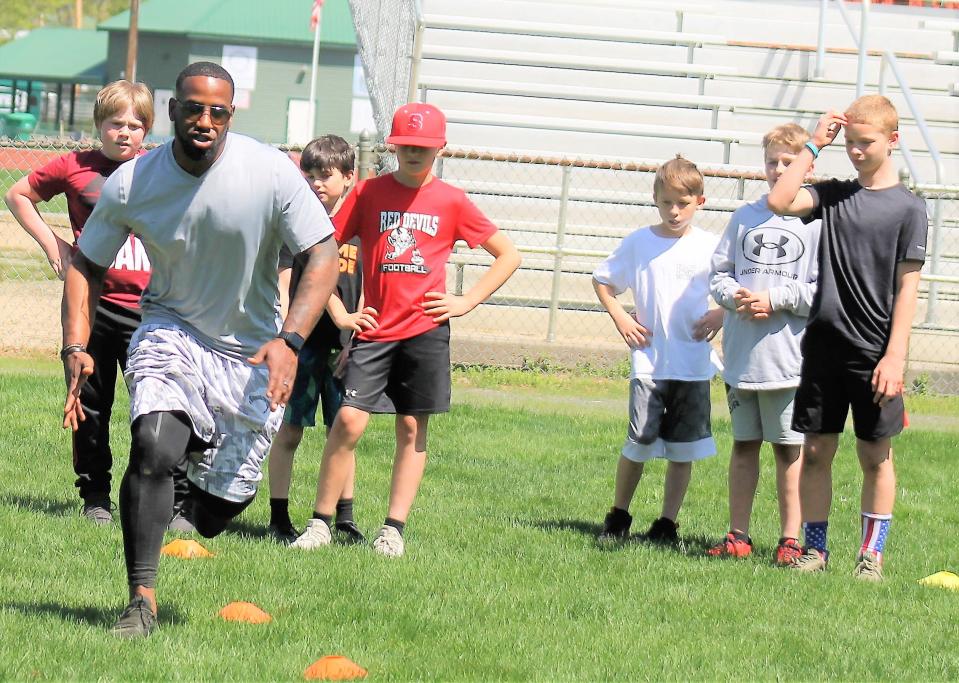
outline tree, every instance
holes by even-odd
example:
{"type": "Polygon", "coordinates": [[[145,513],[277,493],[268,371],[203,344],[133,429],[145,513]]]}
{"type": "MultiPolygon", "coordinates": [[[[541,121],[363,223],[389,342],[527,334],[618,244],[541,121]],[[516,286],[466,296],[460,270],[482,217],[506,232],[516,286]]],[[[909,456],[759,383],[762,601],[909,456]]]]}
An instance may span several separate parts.
{"type": "MultiPolygon", "coordinates": [[[[74,12],[76,4],[74,0],[33,0],[29,3],[22,0],[0,0],[0,34],[5,33],[5,37],[0,37],[0,42],[13,37],[16,32],[46,26],[75,26],[74,12]]],[[[83,0],[84,26],[96,24],[129,8],[129,0],[83,0]]]]}

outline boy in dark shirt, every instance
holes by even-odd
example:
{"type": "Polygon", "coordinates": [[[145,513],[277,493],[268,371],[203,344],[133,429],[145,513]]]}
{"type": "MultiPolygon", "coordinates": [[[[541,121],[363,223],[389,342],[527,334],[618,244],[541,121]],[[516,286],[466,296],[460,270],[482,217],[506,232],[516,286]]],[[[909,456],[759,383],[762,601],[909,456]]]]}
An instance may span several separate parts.
{"type": "MultiPolygon", "coordinates": [[[[297,374],[281,426],[274,440],[268,462],[269,472],[271,517],[269,531],[276,541],[289,545],[299,534],[289,516],[288,502],[294,455],[302,440],[305,427],[315,427],[317,409],[322,403],[322,419],[328,433],[343,399],[342,381],[335,373],[342,349],[347,347],[354,333],[375,327],[375,317],[362,309],[362,286],[358,239],[339,245],[339,279],[326,311],[299,352],[297,374]]],[[[307,143],[298,161],[301,171],[329,214],[335,212],[353,185],[355,156],[352,146],[344,138],[334,135],[324,135],[307,143]]],[[[364,541],[363,535],[353,520],[354,463],[336,506],[336,530],[353,542],[364,541]]],[[[290,300],[295,292],[306,261],[301,257],[295,258],[284,248],[280,260],[281,287],[288,286],[290,300]]]]}
{"type": "Polygon", "coordinates": [[[826,533],[832,493],[831,468],[848,409],[852,408],[859,460],[863,471],[862,506],[862,540],[854,575],[865,580],[882,581],[883,550],[892,516],[896,484],[890,439],[903,429],[903,376],[921,269],[925,256],[927,221],[924,203],[900,184],[891,154],[898,140],[898,115],[887,98],[872,94],[855,100],[845,113],[830,112],[822,116],[812,137],[769,194],[768,205],[776,214],[823,220],[819,254],[819,287],[814,298],[802,347],[804,359],[794,408],[793,429],[805,433],[804,458],[800,479],[800,495],[806,547],[792,567],[801,571],[821,571],[827,567],[826,533]],[[803,187],[803,179],[821,149],[833,141],[843,127],[847,153],[859,176],[853,181],[828,180],[803,187]]]}

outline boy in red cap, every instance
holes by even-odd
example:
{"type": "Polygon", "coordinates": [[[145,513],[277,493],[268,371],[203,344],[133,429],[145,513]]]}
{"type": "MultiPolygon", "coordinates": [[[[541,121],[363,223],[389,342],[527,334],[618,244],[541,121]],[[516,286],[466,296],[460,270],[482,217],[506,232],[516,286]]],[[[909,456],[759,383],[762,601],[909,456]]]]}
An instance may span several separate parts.
{"type": "Polygon", "coordinates": [[[336,417],[323,452],[313,517],[292,547],[309,550],[331,543],[330,524],[359,440],[381,395],[387,395],[396,407],[396,447],[387,517],[372,543],[374,551],[392,558],[404,554],[403,530],[425,468],[428,420],[430,415],[449,411],[450,398],[449,319],[467,314],[499,288],[520,265],[520,257],[512,242],[491,223],[462,191],[431,175],[434,160],[446,143],[444,113],[430,104],[410,103],[395,112],[388,143],[395,145],[399,169],[393,173],[360,182],[333,219],[339,244],[359,236],[363,259],[363,285],[367,310],[373,310],[374,325],[355,336],[345,369],[343,403],[336,417]],[[469,291],[460,296],[445,292],[446,262],[457,239],[485,249],[495,260],[469,291]]]}

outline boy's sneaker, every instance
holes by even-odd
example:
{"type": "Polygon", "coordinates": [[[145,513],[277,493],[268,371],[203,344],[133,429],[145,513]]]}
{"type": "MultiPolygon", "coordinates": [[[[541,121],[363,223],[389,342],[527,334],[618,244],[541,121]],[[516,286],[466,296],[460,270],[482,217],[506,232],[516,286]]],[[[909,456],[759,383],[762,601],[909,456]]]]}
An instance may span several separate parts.
{"type": "Polygon", "coordinates": [[[662,517],[654,521],[645,535],[646,540],[651,542],[665,544],[677,544],[679,540],[678,533],[678,524],[672,520],[662,517]]]}
{"type": "Polygon", "coordinates": [[[308,519],[306,530],[290,544],[290,547],[305,550],[312,550],[330,544],[332,539],[332,533],[328,524],[321,519],[315,518],[308,519]]]}
{"type": "Polygon", "coordinates": [[[93,498],[85,500],[81,511],[81,515],[89,520],[94,524],[98,526],[107,525],[113,523],[112,504],[108,497],[102,498],[93,498]]]}
{"type": "Polygon", "coordinates": [[[621,543],[628,540],[632,517],[629,513],[614,509],[607,514],[604,520],[603,527],[596,540],[602,544],[621,543]]]}
{"type": "Polygon", "coordinates": [[[859,555],[857,565],[853,573],[854,577],[865,581],[880,582],[884,579],[880,560],[876,554],[870,551],[865,551],[859,555]]]}
{"type": "Polygon", "coordinates": [[[405,551],[405,543],[403,538],[399,531],[393,526],[385,525],[379,530],[372,543],[373,551],[387,557],[399,557],[403,555],[405,551]]]}
{"type": "Polygon", "coordinates": [[[350,544],[361,544],[366,542],[366,538],[353,520],[336,521],[334,528],[337,533],[342,536],[344,541],[350,544]]]}
{"type": "Polygon", "coordinates": [[[143,595],[136,595],[131,600],[110,630],[113,635],[122,638],[139,638],[148,636],[157,628],[156,617],[151,608],[149,601],[143,595]]]}
{"type": "Polygon", "coordinates": [[[751,538],[747,535],[739,533],[729,532],[723,540],[711,548],[707,550],[707,555],[713,557],[736,558],[745,558],[750,556],[752,551],[752,543],[751,538]]]}
{"type": "Polygon", "coordinates": [[[828,561],[828,553],[812,548],[805,548],[800,556],[795,559],[790,566],[791,569],[802,572],[814,572],[825,571],[828,561]]]}
{"type": "Polygon", "coordinates": [[[287,520],[283,522],[270,523],[268,527],[268,532],[275,542],[284,545],[291,545],[300,535],[293,525],[291,521],[287,520]]]}
{"type": "Polygon", "coordinates": [[[796,538],[783,537],[779,541],[774,554],[774,562],[777,566],[786,567],[793,565],[803,553],[802,547],[796,538]]]}

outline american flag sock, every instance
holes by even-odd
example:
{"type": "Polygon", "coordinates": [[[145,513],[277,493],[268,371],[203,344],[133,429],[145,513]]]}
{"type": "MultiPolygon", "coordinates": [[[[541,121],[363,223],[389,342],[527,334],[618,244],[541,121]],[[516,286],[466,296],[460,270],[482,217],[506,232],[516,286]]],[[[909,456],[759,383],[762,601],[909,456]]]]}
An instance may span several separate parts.
{"type": "Polygon", "coordinates": [[[815,549],[825,555],[828,555],[827,546],[827,535],[828,521],[823,521],[819,522],[804,522],[803,527],[806,547],[815,549]]]}
{"type": "Polygon", "coordinates": [[[892,518],[892,514],[881,514],[862,512],[862,538],[860,554],[869,551],[875,553],[880,563],[882,562],[883,552],[892,518]]]}

